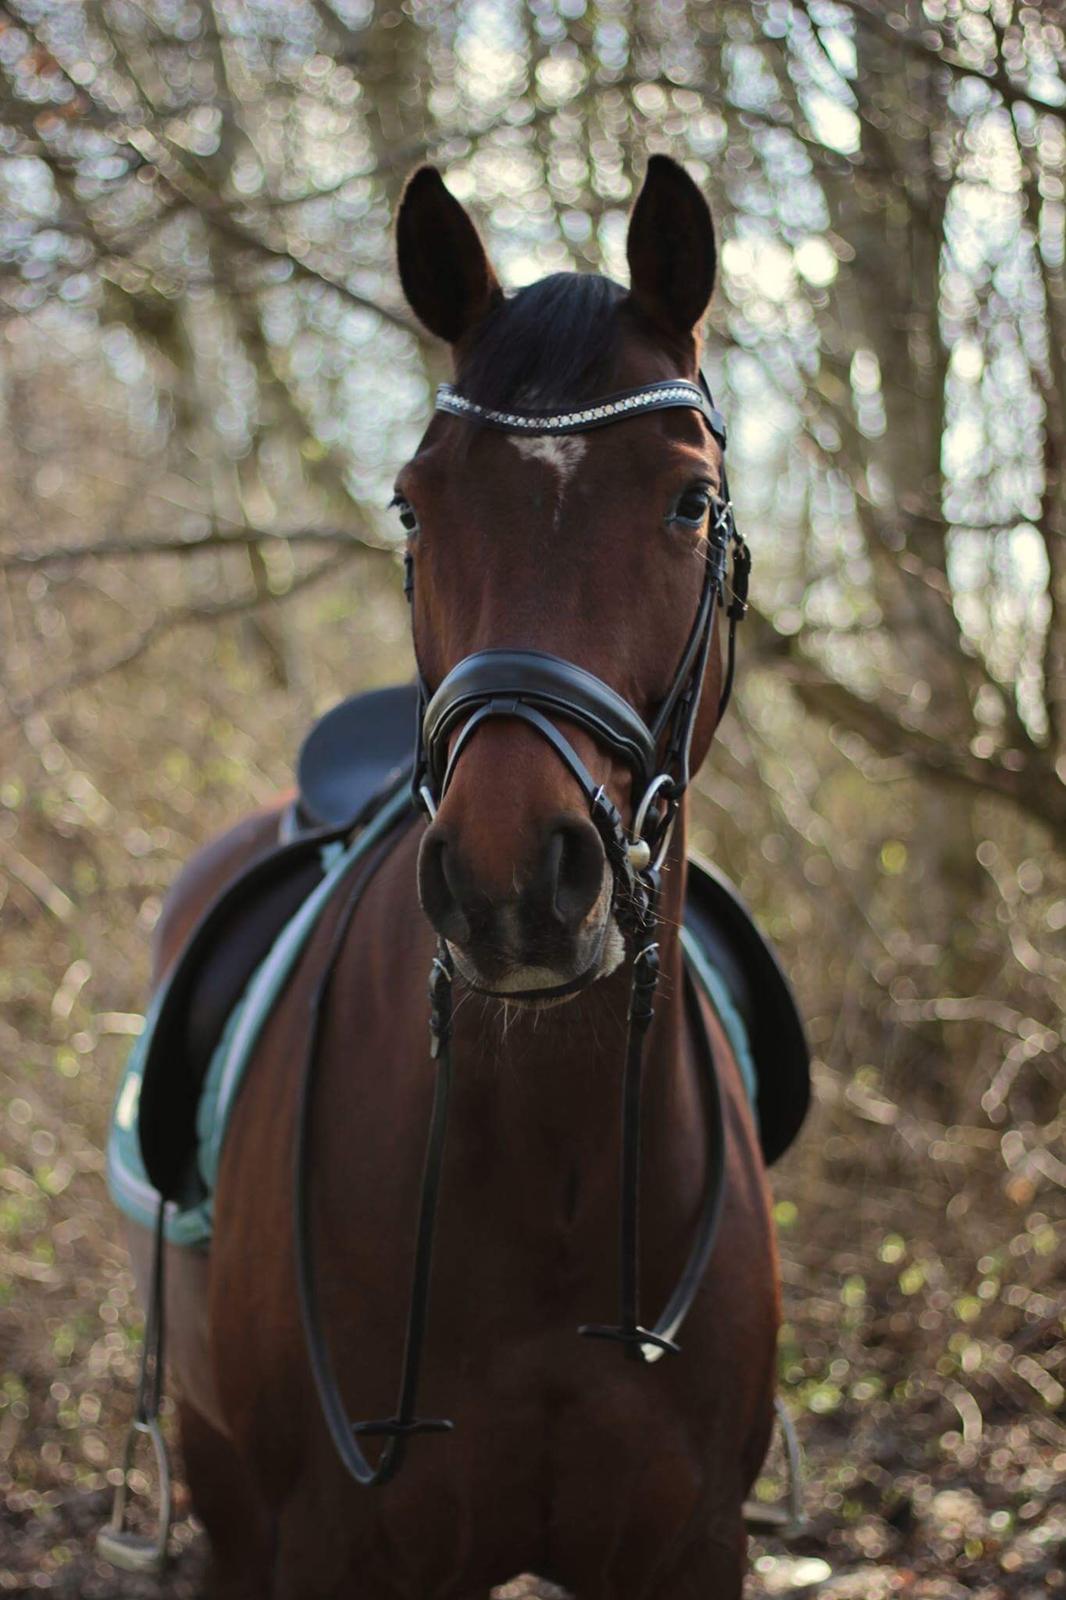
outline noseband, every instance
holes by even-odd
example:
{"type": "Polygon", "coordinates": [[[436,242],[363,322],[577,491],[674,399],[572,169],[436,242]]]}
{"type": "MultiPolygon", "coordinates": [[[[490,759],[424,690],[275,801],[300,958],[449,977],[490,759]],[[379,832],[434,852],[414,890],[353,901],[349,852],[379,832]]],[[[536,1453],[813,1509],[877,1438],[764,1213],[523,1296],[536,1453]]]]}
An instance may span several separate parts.
{"type": "MultiPolygon", "coordinates": [[[[413,785],[415,799],[432,820],[471,739],[489,718],[510,717],[531,726],[549,745],[579,783],[614,877],[614,914],[633,952],[623,1096],[619,1261],[620,1305],[617,1324],[583,1326],[582,1335],[619,1342],[630,1359],[649,1363],[679,1348],[675,1338],[702,1280],[715,1238],[723,1190],[724,1159],[721,1111],[715,1084],[709,1165],[712,1174],[682,1275],[660,1319],[650,1329],[640,1323],[638,1286],[638,1198],[640,1155],[640,1097],[643,1045],[652,1019],[659,969],[656,915],[662,865],[680,804],[689,783],[691,746],[717,609],[724,608],[729,621],[727,664],[716,718],[721,719],[733,687],[736,626],[746,613],[750,555],[735,526],[723,465],[721,495],[712,500],[699,602],[669,690],[648,721],[607,683],[572,661],[537,650],[486,649],[463,658],[432,693],[419,670],[420,706],[413,785]],[[554,718],[578,725],[633,775],[633,816],[629,829],[602,784],[597,783],[554,718]],[[727,600],[730,550],[733,578],[727,600]]],[[[333,974],[355,909],[388,844],[369,857],[344,906],[316,998],[297,1134],[296,1212],[297,1274],[308,1358],[327,1425],[346,1470],[362,1486],[382,1485],[396,1474],[411,1435],[451,1430],[452,1422],[417,1417],[417,1387],[427,1319],[436,1203],[442,1167],[451,1067],[453,958],[442,938],[430,973],[430,1049],[437,1071],[424,1170],[399,1399],[394,1417],[352,1425],[348,1419],[326,1344],[314,1281],[308,1197],[311,1103],[318,1038],[333,974]],[[364,1456],[356,1437],[382,1437],[386,1442],[375,1466],[364,1456]]],[[[724,453],[726,429],[701,373],[700,381],[672,380],[629,390],[567,412],[506,412],[480,406],[445,384],[437,391],[436,410],[482,426],[528,437],[586,432],[638,415],[671,408],[696,409],[724,453]]],[[[413,566],[408,553],[404,591],[413,598],[413,566]]]]}

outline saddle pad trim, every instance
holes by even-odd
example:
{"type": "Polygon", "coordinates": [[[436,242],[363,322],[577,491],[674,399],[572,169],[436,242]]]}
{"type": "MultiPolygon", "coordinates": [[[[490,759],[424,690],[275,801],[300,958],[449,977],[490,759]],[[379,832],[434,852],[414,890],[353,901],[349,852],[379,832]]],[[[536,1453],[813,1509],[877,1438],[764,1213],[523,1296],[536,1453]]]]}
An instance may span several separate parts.
{"type": "MultiPolygon", "coordinates": [[[[209,1241],[212,1229],[212,1198],[227,1123],[249,1056],[335,888],[364,855],[405,816],[414,816],[406,788],[394,794],[369,825],[328,865],[325,875],[284,928],[247,985],[228,1022],[210,1064],[197,1109],[198,1140],[197,1165],[208,1196],[189,1208],[168,1202],[165,1224],[168,1240],[179,1245],[203,1245],[209,1241]]],[[[146,1016],[144,1028],[132,1052],[116,1098],[107,1153],[108,1183],[116,1203],[136,1221],[154,1221],[159,1192],[148,1182],[138,1151],[126,1152],[124,1134],[136,1131],[141,1076],[157,1008],[153,1003],[146,1016]]]]}
{"type": "Polygon", "coordinates": [[[689,927],[681,925],[680,937],[684,958],[688,969],[707,998],[722,1025],[733,1051],[757,1128],[758,1124],[758,1078],[748,1029],[731,995],[724,976],[710,962],[689,927]]]}

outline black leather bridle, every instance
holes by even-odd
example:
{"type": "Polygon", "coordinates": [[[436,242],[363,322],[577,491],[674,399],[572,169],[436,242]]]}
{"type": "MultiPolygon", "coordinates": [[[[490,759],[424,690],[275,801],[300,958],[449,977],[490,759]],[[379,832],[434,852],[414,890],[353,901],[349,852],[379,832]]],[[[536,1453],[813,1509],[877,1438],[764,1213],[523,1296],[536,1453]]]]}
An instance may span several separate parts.
{"type": "MultiPolygon", "coordinates": [[[[620,1342],[631,1359],[648,1362],[677,1349],[676,1335],[694,1299],[713,1247],[721,1204],[724,1164],[721,1110],[713,1066],[710,1075],[712,1173],[685,1268],[663,1314],[651,1329],[642,1325],[639,1316],[638,1233],[641,1068],[644,1042],[653,1016],[659,969],[657,922],[660,875],[675,819],[689,782],[691,746],[717,610],[724,609],[729,625],[726,668],[717,715],[721,720],[734,679],[736,626],[746,613],[750,555],[736,529],[723,465],[720,495],[711,500],[700,593],[694,619],[669,691],[649,722],[605,681],[565,658],[533,650],[483,650],[460,660],[433,692],[419,670],[420,703],[413,784],[416,803],[432,818],[472,737],[489,718],[517,718],[536,730],[561,759],[583,791],[614,877],[613,913],[633,952],[624,1083],[619,1244],[620,1306],[617,1324],[582,1326],[581,1334],[620,1342]],[[577,724],[633,774],[633,815],[630,827],[554,721],[555,716],[577,724]]],[[[347,1417],[324,1336],[314,1279],[308,1188],[312,1096],[320,1030],[337,962],[361,895],[391,841],[386,841],[363,863],[347,897],[316,996],[297,1136],[295,1224],[298,1284],[310,1364],[327,1424],[343,1464],[360,1485],[381,1485],[394,1476],[412,1434],[450,1430],[451,1422],[417,1418],[415,1402],[427,1317],[436,1203],[442,1167],[451,1070],[452,958],[445,940],[440,940],[430,976],[431,1053],[438,1067],[424,1169],[400,1394],[394,1417],[352,1425],[347,1417]],[[376,1466],[370,1465],[355,1436],[382,1436],[386,1441],[376,1466]]],[[[485,427],[528,436],[550,436],[589,431],[636,415],[676,407],[697,410],[724,453],[725,425],[701,373],[699,384],[678,379],[626,391],[566,412],[505,412],[478,405],[445,384],[438,391],[435,409],[485,427]]],[[[413,569],[407,556],[405,592],[413,598],[413,569]]]]}
{"type": "MultiPolygon", "coordinates": [[[[649,723],[605,681],[566,659],[540,651],[485,650],[466,657],[451,670],[433,694],[419,671],[421,710],[417,739],[414,789],[417,800],[432,818],[471,739],[486,719],[503,716],[524,720],[550,744],[582,789],[616,875],[630,881],[663,856],[677,808],[689,782],[690,749],[717,606],[723,604],[730,547],[733,552],[732,595],[728,604],[728,658],[718,715],[720,720],[730,695],[734,673],[736,627],[746,608],[750,555],[736,531],[723,464],[721,495],[713,499],[705,548],[703,580],[696,613],[669,690],[649,723]],[[577,724],[632,770],[635,794],[633,828],[627,833],[617,809],[552,720],[555,715],[577,724]],[[449,752],[450,737],[461,725],[461,732],[449,752]]],[[[725,425],[701,373],[699,384],[677,379],[625,391],[568,413],[508,413],[476,405],[445,384],[438,390],[437,409],[495,429],[525,435],[563,435],[605,426],[633,415],[680,407],[698,410],[725,456],[725,425]]],[[[409,564],[406,590],[411,597],[414,585],[409,564]]]]}

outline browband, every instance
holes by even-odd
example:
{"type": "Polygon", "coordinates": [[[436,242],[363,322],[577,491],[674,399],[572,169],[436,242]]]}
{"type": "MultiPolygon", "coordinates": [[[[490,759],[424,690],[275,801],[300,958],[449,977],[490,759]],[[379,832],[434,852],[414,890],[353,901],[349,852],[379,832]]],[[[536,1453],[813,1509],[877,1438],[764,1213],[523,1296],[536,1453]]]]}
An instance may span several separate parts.
{"type": "Polygon", "coordinates": [[[641,413],[674,408],[696,409],[703,416],[721,448],[725,448],[726,436],[724,418],[714,405],[702,374],[700,384],[677,378],[609,395],[593,404],[567,411],[545,412],[505,412],[475,403],[459,393],[451,384],[441,384],[437,390],[436,409],[468,420],[480,422],[487,426],[521,434],[558,434],[590,430],[620,420],[630,413],[641,413]]]}

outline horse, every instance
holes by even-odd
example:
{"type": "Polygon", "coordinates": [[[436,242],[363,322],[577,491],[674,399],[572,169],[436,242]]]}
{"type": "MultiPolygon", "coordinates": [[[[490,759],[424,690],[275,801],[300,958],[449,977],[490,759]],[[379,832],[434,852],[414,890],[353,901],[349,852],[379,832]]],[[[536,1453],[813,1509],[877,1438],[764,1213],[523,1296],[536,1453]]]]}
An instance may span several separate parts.
{"type": "MultiPolygon", "coordinates": [[[[719,1162],[721,1202],[711,1260],[692,1296],[679,1355],[640,1328],[635,1360],[575,1331],[606,1312],[618,1290],[614,1240],[624,1133],[616,1113],[635,971],[628,858],[647,868],[648,851],[630,829],[642,795],[619,730],[601,708],[612,695],[651,726],[675,682],[705,592],[712,517],[724,489],[721,435],[698,391],[702,323],[713,289],[717,249],[708,203],[683,167],[654,155],[628,223],[629,290],[598,274],[560,273],[505,296],[472,219],[429,166],[409,179],[396,220],[399,281],[422,328],[451,347],[455,380],[395,486],[406,542],[415,654],[428,697],[467,660],[521,651],[526,673],[547,659],[599,684],[579,716],[563,695],[553,714],[452,696],[421,765],[426,810],[381,853],[353,910],[334,896],[270,1014],[229,1122],[214,1199],[214,1237],[206,1256],[167,1246],[167,1338],[187,1484],[210,1547],[216,1600],[479,1600],[518,1572],[534,1572],[582,1600],[737,1600],[747,1563],[743,1503],[771,1438],[779,1293],[774,1236],[758,1133],[729,1036],[705,1007],[721,1100],[721,1150],[713,1150],[693,1014],[681,1001],[687,817],[682,784],[656,837],[658,998],[644,1044],[640,1235],[641,1294],[650,1303],[668,1299],[719,1162]],[[432,1261],[432,1303],[420,1372],[426,1412],[455,1419],[454,1430],[407,1441],[402,1472],[368,1490],[345,1473],[325,1422],[304,1334],[292,1194],[309,1016],[329,968],[328,1000],[318,1021],[315,1112],[308,1149],[318,1308],[347,1411],[387,1417],[399,1372],[434,1077],[426,1040],[425,973],[443,960],[457,984],[449,1047],[456,1066],[432,1261]],[[598,397],[652,394],[645,404],[599,406],[598,397]]],[[[191,861],[168,896],[157,931],[153,982],[160,984],[218,887],[276,841],[282,803],[241,822],[191,861]]],[[[684,767],[695,769],[710,749],[726,674],[716,590],[686,704],[684,767]]],[[[143,1284],[150,1238],[134,1228],[130,1246],[143,1284]]]]}

